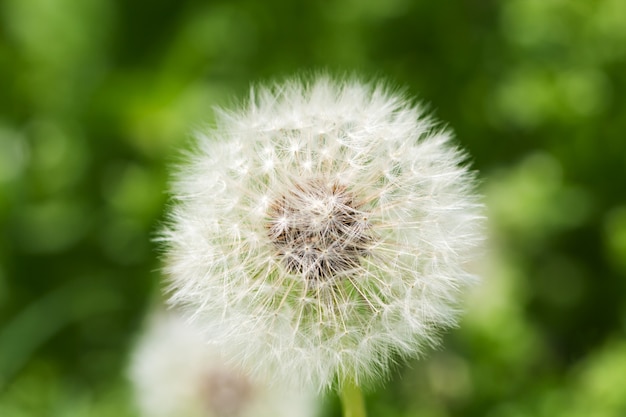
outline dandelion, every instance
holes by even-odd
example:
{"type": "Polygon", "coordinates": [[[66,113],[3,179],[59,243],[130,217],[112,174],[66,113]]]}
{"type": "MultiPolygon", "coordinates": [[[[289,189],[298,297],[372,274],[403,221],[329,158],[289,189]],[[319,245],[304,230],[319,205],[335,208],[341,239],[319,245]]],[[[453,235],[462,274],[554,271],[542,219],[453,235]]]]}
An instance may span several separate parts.
{"type": "Polygon", "coordinates": [[[166,270],[170,281],[170,303],[185,308],[190,319],[202,326],[215,343],[234,352],[238,360],[258,373],[300,386],[312,385],[320,391],[335,385],[359,386],[385,375],[394,359],[420,355],[425,347],[435,345],[442,330],[455,324],[460,293],[474,278],[465,268],[473,247],[479,242],[480,205],[474,192],[474,178],[464,162],[466,156],[451,143],[451,133],[441,127],[414,104],[382,85],[319,77],[306,84],[295,79],[282,85],[256,89],[240,111],[219,111],[217,126],[197,135],[197,150],[178,171],[172,189],[174,203],[162,238],[167,248],[166,270]]]}
{"type": "Polygon", "coordinates": [[[316,414],[315,396],[310,392],[295,392],[284,387],[274,387],[252,378],[237,367],[226,365],[224,357],[207,343],[201,334],[178,314],[159,312],[151,317],[147,330],[141,337],[133,355],[129,374],[134,387],[141,416],[148,417],[311,417],[316,414]]]}

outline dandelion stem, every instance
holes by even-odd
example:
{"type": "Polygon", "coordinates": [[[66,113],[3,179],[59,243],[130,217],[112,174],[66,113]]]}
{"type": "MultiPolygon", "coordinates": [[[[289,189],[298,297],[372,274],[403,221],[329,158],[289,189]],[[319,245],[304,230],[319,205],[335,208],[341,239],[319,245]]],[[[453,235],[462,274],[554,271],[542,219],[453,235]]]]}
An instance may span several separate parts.
{"type": "Polygon", "coordinates": [[[352,381],[346,380],[342,385],[340,394],[342,406],[343,417],[366,417],[366,411],[362,392],[359,386],[352,381]]]}

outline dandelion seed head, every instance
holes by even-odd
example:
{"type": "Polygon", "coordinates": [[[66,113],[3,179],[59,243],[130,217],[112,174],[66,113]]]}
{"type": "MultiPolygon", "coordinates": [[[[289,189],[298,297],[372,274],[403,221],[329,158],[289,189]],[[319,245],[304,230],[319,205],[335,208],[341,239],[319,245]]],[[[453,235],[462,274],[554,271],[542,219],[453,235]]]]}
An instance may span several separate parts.
{"type": "Polygon", "coordinates": [[[441,128],[417,106],[381,85],[318,77],[307,84],[297,80],[253,90],[250,100],[238,111],[221,111],[215,128],[198,136],[196,153],[179,169],[172,187],[174,205],[163,239],[167,248],[166,270],[170,281],[170,302],[182,308],[217,343],[235,353],[238,360],[259,374],[322,390],[348,377],[360,383],[379,378],[399,356],[417,356],[428,346],[436,345],[441,331],[455,324],[461,291],[474,280],[466,265],[480,239],[481,208],[474,190],[474,177],[465,164],[466,156],[453,145],[451,132],[441,128]]]}
{"type": "Polygon", "coordinates": [[[262,417],[291,416],[308,417],[316,415],[315,397],[311,391],[294,391],[285,386],[269,388],[267,382],[251,377],[239,367],[229,364],[226,357],[204,339],[201,332],[178,314],[158,312],[151,317],[148,328],[141,336],[134,351],[129,372],[139,410],[143,417],[262,417]]]}

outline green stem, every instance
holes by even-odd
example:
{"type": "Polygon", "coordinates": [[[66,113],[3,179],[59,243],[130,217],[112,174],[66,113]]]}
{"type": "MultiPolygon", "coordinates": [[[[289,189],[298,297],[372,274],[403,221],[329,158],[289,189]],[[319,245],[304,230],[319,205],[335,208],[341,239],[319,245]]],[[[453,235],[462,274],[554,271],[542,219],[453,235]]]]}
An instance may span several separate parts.
{"type": "Polygon", "coordinates": [[[362,392],[359,386],[357,386],[353,381],[345,381],[341,387],[340,397],[342,405],[343,417],[366,417],[366,411],[362,392]]]}

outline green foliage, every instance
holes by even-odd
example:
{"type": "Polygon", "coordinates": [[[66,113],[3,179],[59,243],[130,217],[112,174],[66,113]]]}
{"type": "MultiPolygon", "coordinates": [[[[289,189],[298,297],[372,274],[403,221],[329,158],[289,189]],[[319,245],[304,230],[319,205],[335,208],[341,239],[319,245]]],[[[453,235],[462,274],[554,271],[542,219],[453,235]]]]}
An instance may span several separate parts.
{"type": "MultiPolygon", "coordinates": [[[[376,416],[622,416],[626,414],[626,343],[626,139],[626,2],[619,0],[527,0],[436,2],[338,0],[329,2],[253,1],[4,0],[0,2],[0,367],[0,416],[135,416],[124,375],[128,354],[147,308],[159,292],[158,253],[152,241],[166,203],[167,171],[192,130],[212,121],[212,107],[244,95],[250,82],[278,78],[299,71],[325,70],[386,77],[433,105],[433,112],[452,126],[479,169],[489,215],[489,240],[484,258],[474,267],[484,280],[468,298],[466,318],[458,330],[449,334],[443,349],[398,369],[394,379],[367,396],[369,413],[376,416]]],[[[339,413],[333,402],[327,415],[339,413]]]]}

